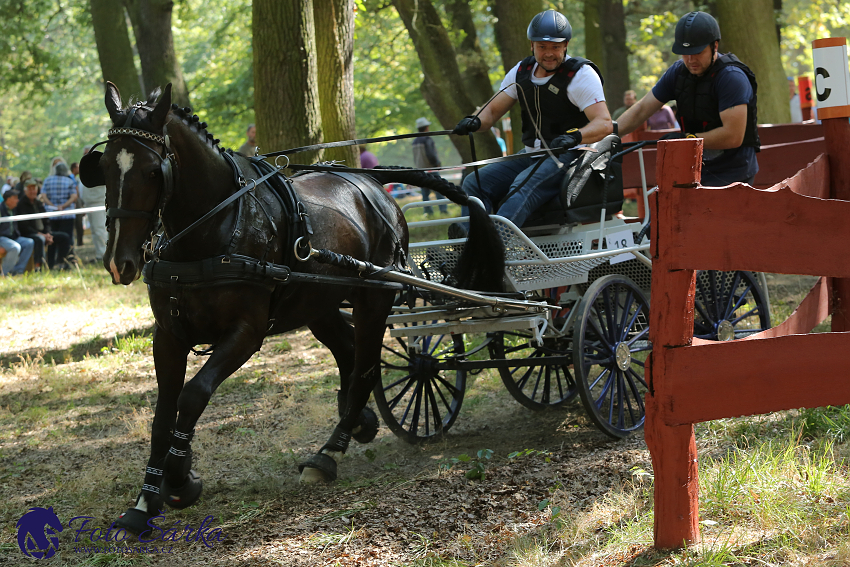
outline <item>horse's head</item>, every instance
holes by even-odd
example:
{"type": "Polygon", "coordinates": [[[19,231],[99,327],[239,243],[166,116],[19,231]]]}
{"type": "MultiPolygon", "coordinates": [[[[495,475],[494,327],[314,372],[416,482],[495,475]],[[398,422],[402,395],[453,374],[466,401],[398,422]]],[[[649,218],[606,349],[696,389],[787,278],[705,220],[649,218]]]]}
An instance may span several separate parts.
{"type": "Polygon", "coordinates": [[[105,103],[113,123],[104,152],[93,152],[84,157],[81,166],[82,182],[88,186],[106,184],[108,240],[103,262],[114,283],[127,285],[139,277],[143,263],[142,248],[154,229],[163,204],[169,193],[172,180],[170,152],[166,126],[171,103],[171,84],[166,86],[158,101],[154,104],[158,91],[152,94],[149,101],[122,108],[120,93],[115,85],[108,81],[106,89],[105,103]]]}

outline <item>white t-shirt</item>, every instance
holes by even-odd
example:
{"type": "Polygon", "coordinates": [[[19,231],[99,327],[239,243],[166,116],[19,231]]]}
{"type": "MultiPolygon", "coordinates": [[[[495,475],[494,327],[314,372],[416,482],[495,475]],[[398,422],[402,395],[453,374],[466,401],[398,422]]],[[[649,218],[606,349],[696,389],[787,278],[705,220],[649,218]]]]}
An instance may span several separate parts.
{"type": "MultiPolygon", "coordinates": [[[[602,83],[600,78],[590,65],[583,65],[572,79],[567,88],[568,100],[583,112],[590,105],[605,101],[602,83]]],[[[501,84],[504,93],[517,101],[519,96],[517,92],[516,77],[520,62],[507,73],[501,84]]],[[[541,78],[534,75],[538,65],[536,61],[531,72],[531,82],[536,85],[546,85],[554,74],[541,78]]],[[[537,138],[534,148],[526,148],[531,150],[540,148],[541,142],[537,138]]],[[[566,59],[571,58],[568,54],[566,59]]]]}

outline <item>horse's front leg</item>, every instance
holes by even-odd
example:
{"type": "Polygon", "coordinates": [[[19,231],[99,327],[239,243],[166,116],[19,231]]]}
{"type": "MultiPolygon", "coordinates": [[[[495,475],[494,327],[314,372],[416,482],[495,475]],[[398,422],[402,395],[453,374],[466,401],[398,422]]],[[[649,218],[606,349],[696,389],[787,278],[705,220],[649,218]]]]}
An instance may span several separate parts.
{"type": "Polygon", "coordinates": [[[180,509],[188,507],[198,499],[203,486],[198,475],[192,470],[191,443],[195,427],[216,388],[228,377],[242,366],[261,346],[266,330],[260,325],[253,325],[241,320],[234,330],[222,337],[215,345],[215,349],[208,360],[197,374],[184,385],[177,401],[178,414],[164,462],[160,490],[163,501],[171,507],[180,509]]]}
{"type": "MultiPolygon", "coordinates": [[[[379,292],[372,290],[364,291],[352,299],[355,334],[354,348],[355,364],[348,380],[343,380],[340,420],[329,439],[318,453],[299,466],[301,473],[300,482],[305,483],[336,480],[337,474],[337,467],[348,447],[352,436],[356,436],[360,430],[370,426],[363,423],[368,413],[363,411],[374,386],[380,378],[380,359],[387,318],[392,308],[394,293],[379,292]]],[[[373,432],[364,441],[370,441],[374,436],[373,432]]],[[[375,416],[375,431],[377,431],[377,417],[375,416]]]]}
{"type": "Polygon", "coordinates": [[[186,371],[188,349],[171,333],[157,326],[154,331],[153,352],[157,379],[158,393],[151,433],[151,451],[147,466],[141,491],[134,507],[121,514],[116,525],[134,533],[140,534],[150,529],[146,522],[160,513],[163,503],[160,491],[163,464],[170,445],[171,432],[175,423],[177,412],[177,401],[182,389],[186,371]]]}

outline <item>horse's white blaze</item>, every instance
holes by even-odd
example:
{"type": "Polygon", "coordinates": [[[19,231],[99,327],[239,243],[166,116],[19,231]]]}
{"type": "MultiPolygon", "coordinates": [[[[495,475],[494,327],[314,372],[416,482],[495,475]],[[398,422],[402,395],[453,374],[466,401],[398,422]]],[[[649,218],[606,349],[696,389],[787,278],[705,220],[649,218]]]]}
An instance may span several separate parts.
{"type": "Polygon", "coordinates": [[[136,505],[135,508],[141,511],[146,512],[148,511],[148,505],[145,497],[142,493],[142,495],[140,495],[136,505]]]}
{"type": "MultiPolygon", "coordinates": [[[[119,184],[119,194],[117,204],[119,208],[123,206],[123,187],[125,175],[132,168],[134,161],[134,155],[122,148],[116,159],[120,171],[119,184]]],[[[112,256],[110,260],[110,270],[116,282],[120,280],[120,275],[115,260],[115,244],[118,240],[120,232],[120,218],[115,218],[115,236],[113,240],[113,245],[112,256]]]]}

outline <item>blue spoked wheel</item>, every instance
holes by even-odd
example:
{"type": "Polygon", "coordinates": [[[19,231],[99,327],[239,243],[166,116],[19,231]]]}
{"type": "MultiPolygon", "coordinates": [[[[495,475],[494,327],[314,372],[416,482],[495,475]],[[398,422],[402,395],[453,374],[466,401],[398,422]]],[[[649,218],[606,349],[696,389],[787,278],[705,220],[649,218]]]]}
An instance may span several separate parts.
{"type": "Polygon", "coordinates": [[[767,329],[771,327],[769,303],[758,279],[751,271],[717,271],[709,270],[697,272],[695,292],[694,336],[705,340],[722,341],[738,339],[767,329]]]}
{"type": "MultiPolygon", "coordinates": [[[[424,335],[399,337],[386,341],[383,348],[381,380],[373,390],[375,401],[384,422],[397,436],[410,443],[419,443],[442,438],[456,420],[462,404],[466,385],[466,370],[445,370],[437,368],[437,364],[463,358],[465,349],[462,335],[424,335]]],[[[407,327],[416,327],[412,324],[407,327]]]]}
{"type": "Polygon", "coordinates": [[[622,438],[643,427],[645,419],[644,395],[648,388],[645,378],[645,361],[651,349],[649,338],[649,302],[638,286],[629,277],[613,274],[597,279],[586,291],[581,301],[573,333],[573,347],[574,367],[579,394],[590,418],[603,432],[614,438],[622,438]]]}

